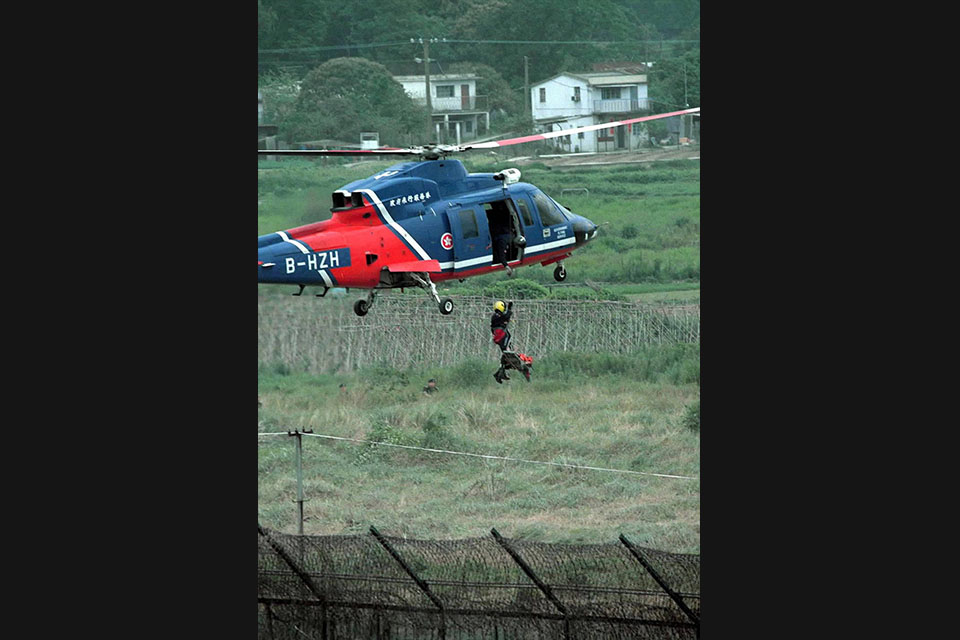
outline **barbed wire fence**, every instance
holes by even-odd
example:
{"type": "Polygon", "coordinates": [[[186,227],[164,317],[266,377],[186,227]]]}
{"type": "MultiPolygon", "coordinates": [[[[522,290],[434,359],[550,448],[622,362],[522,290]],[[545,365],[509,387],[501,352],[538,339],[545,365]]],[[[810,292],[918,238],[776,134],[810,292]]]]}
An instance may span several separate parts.
{"type": "Polygon", "coordinates": [[[617,543],[579,545],[535,542],[504,538],[493,528],[489,537],[454,540],[420,540],[386,536],[371,526],[369,535],[311,536],[284,534],[258,526],[258,637],[273,640],[308,637],[326,640],[372,638],[387,640],[626,639],[699,639],[700,595],[700,555],[672,554],[637,546],[621,534],[617,543]]]}
{"type": "MultiPolygon", "coordinates": [[[[440,315],[434,302],[423,296],[386,295],[379,296],[367,316],[355,316],[348,305],[324,302],[322,307],[309,301],[262,304],[258,307],[258,357],[260,363],[276,363],[312,373],[350,372],[361,366],[382,365],[401,367],[424,364],[447,366],[472,358],[497,359],[499,352],[490,339],[489,319],[494,298],[481,296],[454,296],[455,311],[449,316],[440,315]]],[[[513,347],[540,358],[557,351],[581,351],[626,354],[650,344],[700,343],[700,305],[671,306],[609,301],[527,300],[516,303],[511,330],[513,347]]]]}

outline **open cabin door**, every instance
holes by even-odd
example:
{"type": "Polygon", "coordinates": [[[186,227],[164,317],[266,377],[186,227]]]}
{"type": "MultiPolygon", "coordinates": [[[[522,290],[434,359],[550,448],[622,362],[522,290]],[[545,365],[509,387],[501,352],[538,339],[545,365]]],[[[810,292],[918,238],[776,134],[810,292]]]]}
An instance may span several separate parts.
{"type": "Polygon", "coordinates": [[[491,243],[487,222],[483,214],[483,208],[476,205],[467,205],[451,204],[445,209],[450,229],[452,246],[443,248],[452,250],[455,269],[473,266],[481,266],[483,262],[489,262],[490,251],[489,247],[491,243]]]}

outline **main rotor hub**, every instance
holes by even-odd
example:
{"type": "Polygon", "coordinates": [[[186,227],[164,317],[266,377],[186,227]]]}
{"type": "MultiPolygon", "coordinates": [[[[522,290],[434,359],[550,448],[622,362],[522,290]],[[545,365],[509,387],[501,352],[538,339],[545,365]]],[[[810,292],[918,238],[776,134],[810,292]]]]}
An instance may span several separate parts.
{"type": "Polygon", "coordinates": [[[419,148],[419,154],[423,160],[436,160],[441,159],[450,154],[462,151],[460,147],[450,145],[434,144],[428,144],[419,148]]]}

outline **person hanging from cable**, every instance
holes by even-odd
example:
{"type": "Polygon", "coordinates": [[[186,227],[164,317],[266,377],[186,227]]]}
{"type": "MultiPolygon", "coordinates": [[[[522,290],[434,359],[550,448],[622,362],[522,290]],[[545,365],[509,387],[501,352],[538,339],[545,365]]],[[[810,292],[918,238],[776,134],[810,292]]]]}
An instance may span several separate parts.
{"type": "Polygon", "coordinates": [[[511,319],[513,302],[496,301],[494,305],[491,320],[491,330],[494,343],[501,349],[500,368],[493,374],[498,383],[510,379],[506,372],[508,368],[515,368],[521,371],[529,383],[530,379],[529,365],[532,364],[532,359],[522,354],[517,354],[509,349],[511,337],[508,326],[511,319]]]}
{"type": "Polygon", "coordinates": [[[494,342],[500,348],[502,352],[507,350],[511,336],[507,328],[507,326],[511,319],[513,302],[511,301],[506,304],[499,300],[494,303],[490,326],[494,342]]]}

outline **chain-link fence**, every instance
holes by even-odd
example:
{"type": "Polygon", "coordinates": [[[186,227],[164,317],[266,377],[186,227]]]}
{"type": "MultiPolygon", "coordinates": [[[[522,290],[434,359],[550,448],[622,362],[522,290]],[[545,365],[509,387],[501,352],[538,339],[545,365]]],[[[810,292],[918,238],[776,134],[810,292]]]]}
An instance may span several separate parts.
{"type": "Polygon", "coordinates": [[[385,536],[372,527],[369,535],[329,536],[295,536],[258,527],[258,636],[272,640],[307,637],[322,640],[369,638],[388,640],[453,639],[532,640],[650,638],[691,639],[699,637],[700,593],[700,555],[673,554],[635,546],[622,535],[617,543],[576,545],[531,542],[504,538],[494,529],[488,538],[434,541],[385,536]]]}
{"type": "MultiPolygon", "coordinates": [[[[315,374],[354,370],[361,366],[385,364],[396,368],[428,363],[445,367],[470,358],[497,359],[500,352],[492,342],[489,327],[493,298],[474,296],[454,296],[454,313],[442,316],[428,296],[380,295],[367,316],[358,317],[341,301],[285,301],[258,305],[258,358],[260,363],[279,363],[315,374]]],[[[526,300],[514,305],[514,319],[511,323],[512,347],[539,358],[557,351],[579,351],[624,354],[652,344],[700,343],[700,305],[668,306],[606,301],[526,300]]]]}

